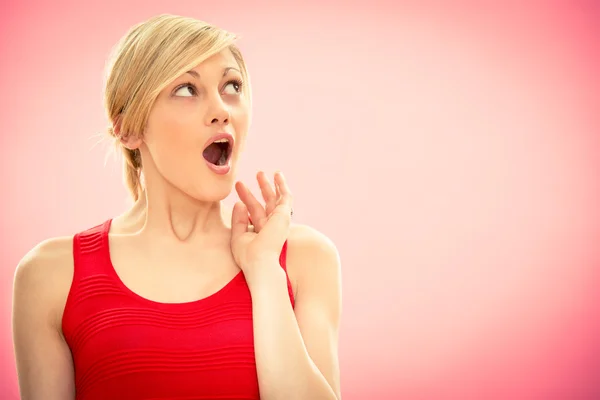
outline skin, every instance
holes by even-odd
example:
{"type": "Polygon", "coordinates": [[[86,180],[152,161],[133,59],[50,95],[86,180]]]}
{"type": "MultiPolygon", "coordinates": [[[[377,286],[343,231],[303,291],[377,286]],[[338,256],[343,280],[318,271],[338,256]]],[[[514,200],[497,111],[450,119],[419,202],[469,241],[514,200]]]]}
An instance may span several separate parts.
{"type": "MultiPolygon", "coordinates": [[[[151,300],[168,303],[193,301],[215,293],[242,269],[252,294],[256,360],[261,399],[340,399],[338,335],[341,309],[341,278],[338,251],[329,239],[310,227],[290,224],[292,194],[282,174],[275,174],[273,185],[263,172],[256,174],[261,190],[260,201],[240,182],[235,182],[236,166],[249,126],[249,105],[230,80],[242,80],[235,59],[226,49],[178,78],[160,94],[151,112],[146,131],[141,135],[121,131],[117,123],[115,130],[122,138],[122,145],[141,151],[147,192],[130,210],[113,219],[110,235],[111,258],[118,275],[131,290],[151,300]],[[231,171],[226,175],[217,175],[210,170],[201,155],[206,141],[217,132],[228,132],[236,138],[231,171]],[[284,273],[278,262],[281,245],[288,239],[288,273],[295,293],[296,306],[293,310],[289,301],[284,273]],[[231,214],[220,204],[235,186],[239,199],[231,214]],[[196,87],[182,86],[189,81],[196,87]],[[249,225],[248,214],[255,224],[249,225]]],[[[75,399],[72,357],[61,331],[62,315],[73,274],[72,236],[47,239],[35,247],[20,261],[15,273],[13,307],[13,336],[22,400],[75,399]]]]}

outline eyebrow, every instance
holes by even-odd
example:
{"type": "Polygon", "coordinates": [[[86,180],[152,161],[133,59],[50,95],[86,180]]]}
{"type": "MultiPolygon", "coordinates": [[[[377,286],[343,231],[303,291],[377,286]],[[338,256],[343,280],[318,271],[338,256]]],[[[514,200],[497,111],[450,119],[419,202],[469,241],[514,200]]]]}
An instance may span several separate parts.
{"type": "MultiPolygon", "coordinates": [[[[234,67],[228,67],[226,68],[225,68],[222,77],[226,76],[230,70],[235,70],[240,73],[242,72],[238,69],[234,67]]],[[[199,73],[193,70],[192,70],[185,72],[191,75],[197,79],[200,79],[200,77],[199,73]]]]}

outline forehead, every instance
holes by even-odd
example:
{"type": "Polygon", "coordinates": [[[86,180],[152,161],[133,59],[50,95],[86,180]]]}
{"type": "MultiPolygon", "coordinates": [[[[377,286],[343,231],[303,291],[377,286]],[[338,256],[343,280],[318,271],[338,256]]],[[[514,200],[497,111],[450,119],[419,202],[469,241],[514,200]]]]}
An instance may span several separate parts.
{"type": "Polygon", "coordinates": [[[215,54],[194,67],[192,70],[196,72],[201,76],[205,73],[212,71],[213,72],[221,72],[227,68],[239,68],[238,64],[235,58],[232,53],[229,49],[225,49],[220,52],[215,54]]]}

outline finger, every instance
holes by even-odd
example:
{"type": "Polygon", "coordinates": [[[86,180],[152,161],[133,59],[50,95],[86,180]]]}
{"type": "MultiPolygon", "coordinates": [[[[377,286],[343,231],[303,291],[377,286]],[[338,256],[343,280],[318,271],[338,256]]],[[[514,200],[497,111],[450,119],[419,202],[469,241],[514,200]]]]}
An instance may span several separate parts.
{"type": "Polygon", "coordinates": [[[260,230],[266,221],[267,214],[265,209],[262,205],[242,182],[237,182],[235,186],[237,192],[240,199],[246,206],[250,214],[250,217],[255,227],[260,230]]]}
{"type": "Polygon", "coordinates": [[[289,189],[282,174],[279,172],[275,174],[275,187],[279,198],[273,212],[269,217],[268,223],[263,228],[261,232],[262,237],[272,241],[280,241],[282,246],[287,237],[291,223],[291,217],[292,197],[289,189]]]}
{"type": "Polygon", "coordinates": [[[280,205],[284,205],[291,210],[292,204],[292,195],[288,185],[282,173],[278,171],[275,175],[275,182],[277,193],[279,198],[277,204],[280,205]]]}
{"type": "Polygon", "coordinates": [[[275,208],[273,212],[269,217],[268,221],[261,230],[258,236],[258,240],[267,242],[278,247],[282,246],[288,236],[291,222],[290,208],[283,204],[279,204],[275,208]]]}
{"type": "Polygon", "coordinates": [[[277,196],[271,184],[267,178],[266,174],[262,170],[257,174],[257,178],[263,199],[264,199],[266,206],[266,212],[267,216],[271,214],[276,206],[277,200],[277,196]]]}
{"type": "Polygon", "coordinates": [[[234,206],[232,214],[231,231],[232,240],[247,232],[249,219],[248,218],[248,212],[247,208],[243,202],[237,202],[234,206]]]}

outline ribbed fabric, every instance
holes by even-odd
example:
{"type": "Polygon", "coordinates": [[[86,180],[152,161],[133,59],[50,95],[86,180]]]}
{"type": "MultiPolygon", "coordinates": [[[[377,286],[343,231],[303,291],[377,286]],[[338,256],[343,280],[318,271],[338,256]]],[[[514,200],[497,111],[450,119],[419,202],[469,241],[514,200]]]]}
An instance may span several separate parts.
{"type": "MultiPolygon", "coordinates": [[[[219,291],[201,300],[184,303],[159,303],[141,297],[126,287],[116,273],[110,260],[108,236],[110,221],[74,236],[74,274],[62,321],[64,335],[73,355],[77,400],[160,399],[180,400],[203,399],[259,399],[259,394],[253,340],[252,306],[249,288],[241,272],[219,291]]],[[[287,242],[281,251],[280,264],[286,269],[287,242]]],[[[288,290],[292,307],[294,303],[292,288],[288,277],[288,290]]]]}

